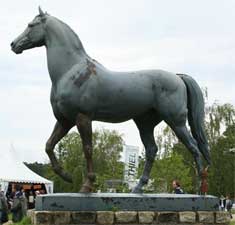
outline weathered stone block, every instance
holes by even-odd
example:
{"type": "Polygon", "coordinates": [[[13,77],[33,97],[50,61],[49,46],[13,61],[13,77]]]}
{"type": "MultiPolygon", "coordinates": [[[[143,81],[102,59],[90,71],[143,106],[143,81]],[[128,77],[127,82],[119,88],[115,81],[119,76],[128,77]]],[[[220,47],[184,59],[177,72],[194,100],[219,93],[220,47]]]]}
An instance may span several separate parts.
{"type": "Polygon", "coordinates": [[[199,223],[212,223],[212,225],[215,221],[215,219],[214,216],[215,218],[214,212],[200,211],[198,211],[198,219],[199,223]]]}
{"type": "Polygon", "coordinates": [[[82,223],[90,224],[95,223],[96,217],[96,212],[72,212],[71,215],[72,213],[71,223],[74,224],[84,224],[82,223]]]}
{"type": "Polygon", "coordinates": [[[65,225],[69,224],[71,219],[71,215],[70,212],[66,211],[56,211],[54,212],[53,213],[53,220],[54,224],[58,225],[62,224],[60,225],[65,225]]]}
{"type": "Polygon", "coordinates": [[[115,212],[115,219],[117,223],[133,223],[137,222],[137,212],[135,211],[118,211],[120,212],[115,212]]]}
{"type": "Polygon", "coordinates": [[[31,223],[34,224],[35,212],[34,210],[27,210],[27,218],[28,216],[31,220],[31,223]]]}
{"type": "Polygon", "coordinates": [[[179,212],[179,222],[182,223],[195,223],[196,221],[196,213],[194,212],[184,211],[186,212],[179,212]]]}
{"type": "Polygon", "coordinates": [[[96,220],[98,224],[107,224],[105,225],[113,224],[114,222],[114,212],[110,211],[98,211],[97,214],[97,218],[96,220]]]}
{"type": "Polygon", "coordinates": [[[144,224],[148,224],[153,223],[153,222],[155,218],[155,213],[153,212],[145,211],[141,211],[139,212],[138,213],[139,223],[144,224]]]}
{"type": "Polygon", "coordinates": [[[33,224],[38,225],[52,225],[54,223],[53,218],[53,214],[52,212],[44,211],[36,211],[34,214],[33,224]]]}
{"type": "Polygon", "coordinates": [[[216,223],[222,224],[229,223],[231,218],[230,217],[229,213],[227,212],[223,212],[225,211],[221,212],[216,212],[216,223]]]}
{"type": "Polygon", "coordinates": [[[32,209],[28,209],[30,210],[27,210],[26,216],[31,218],[33,216],[34,210],[32,209]]]}
{"type": "Polygon", "coordinates": [[[158,222],[161,223],[166,223],[164,222],[171,223],[177,223],[178,221],[178,213],[174,212],[161,212],[159,213],[158,214],[158,222]]]}

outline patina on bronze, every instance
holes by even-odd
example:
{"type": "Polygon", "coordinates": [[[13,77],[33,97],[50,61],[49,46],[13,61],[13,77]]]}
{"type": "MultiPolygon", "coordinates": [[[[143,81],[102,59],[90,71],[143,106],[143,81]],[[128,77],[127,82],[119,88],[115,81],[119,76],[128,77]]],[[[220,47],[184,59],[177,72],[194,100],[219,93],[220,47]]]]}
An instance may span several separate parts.
{"type": "Polygon", "coordinates": [[[182,74],[176,74],[161,70],[145,70],[133,72],[114,72],[107,69],[87,55],[80,40],[74,31],[67,25],[56,18],[45,13],[39,7],[39,13],[28,26],[24,32],[11,43],[12,50],[18,54],[23,52],[24,50],[42,46],[46,47],[49,74],[52,82],[51,95],[51,102],[54,114],[57,120],[53,131],[46,145],[46,151],[51,161],[52,166],[55,172],[67,181],[72,182],[72,177],[62,169],[57,160],[53,151],[55,146],[68,132],[73,126],[77,126],[81,136],[83,145],[84,152],[87,162],[87,178],[80,192],[92,192],[92,184],[95,179],[92,160],[92,121],[96,120],[113,123],[118,123],[133,119],[139,130],[141,139],[145,147],[146,155],[146,160],[143,173],[138,184],[133,191],[137,193],[142,191],[143,185],[147,184],[156,153],[158,149],[154,140],[153,131],[155,126],[164,120],[172,129],[178,137],[192,154],[195,160],[199,176],[201,175],[203,168],[201,153],[209,165],[210,163],[210,157],[207,140],[203,126],[204,118],[204,105],[202,93],[197,83],[192,77],[182,74]],[[192,134],[186,129],[186,121],[188,119],[192,134]]]}
{"type": "Polygon", "coordinates": [[[35,208],[36,211],[78,211],[82,212],[87,211],[91,212],[100,211],[112,211],[115,209],[121,211],[166,211],[170,212],[177,211],[219,211],[219,199],[216,197],[208,195],[206,197],[202,195],[182,194],[140,194],[118,193],[91,193],[87,194],[81,193],[59,193],[57,194],[45,195],[41,195],[37,197],[35,208]]]}

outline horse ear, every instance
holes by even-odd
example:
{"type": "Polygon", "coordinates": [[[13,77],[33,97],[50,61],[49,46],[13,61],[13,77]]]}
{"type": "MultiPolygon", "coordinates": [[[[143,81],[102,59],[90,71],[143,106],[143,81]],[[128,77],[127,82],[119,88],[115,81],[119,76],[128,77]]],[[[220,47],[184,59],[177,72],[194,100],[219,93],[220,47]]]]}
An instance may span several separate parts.
{"type": "Polygon", "coordinates": [[[39,6],[38,10],[39,8],[39,14],[41,17],[45,16],[45,14],[42,10],[40,6],[39,6]]]}

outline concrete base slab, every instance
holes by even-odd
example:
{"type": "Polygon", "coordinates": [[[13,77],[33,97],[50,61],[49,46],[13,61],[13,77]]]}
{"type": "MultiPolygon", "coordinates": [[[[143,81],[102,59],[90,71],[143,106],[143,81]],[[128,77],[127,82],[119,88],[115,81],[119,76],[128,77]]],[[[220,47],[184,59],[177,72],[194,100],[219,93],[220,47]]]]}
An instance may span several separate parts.
{"type": "Polygon", "coordinates": [[[185,211],[219,211],[219,199],[216,197],[207,195],[207,196],[194,195],[184,194],[141,194],[107,193],[91,193],[87,194],[79,193],[66,193],[64,194],[57,194],[41,195],[37,197],[36,202],[36,211],[131,211],[172,211],[176,212],[185,211]]]}

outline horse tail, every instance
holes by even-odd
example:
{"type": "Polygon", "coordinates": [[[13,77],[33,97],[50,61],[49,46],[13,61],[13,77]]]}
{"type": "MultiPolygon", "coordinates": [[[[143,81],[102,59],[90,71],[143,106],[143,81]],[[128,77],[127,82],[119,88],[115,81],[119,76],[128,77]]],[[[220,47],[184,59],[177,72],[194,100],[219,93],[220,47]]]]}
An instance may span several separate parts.
{"type": "Polygon", "coordinates": [[[204,100],[202,92],[199,86],[193,78],[187,75],[181,74],[176,74],[179,75],[184,82],[186,86],[187,90],[188,102],[187,101],[188,113],[188,119],[191,130],[193,136],[196,140],[198,145],[199,150],[202,154],[210,166],[211,162],[210,152],[206,135],[204,127],[204,100]]]}

